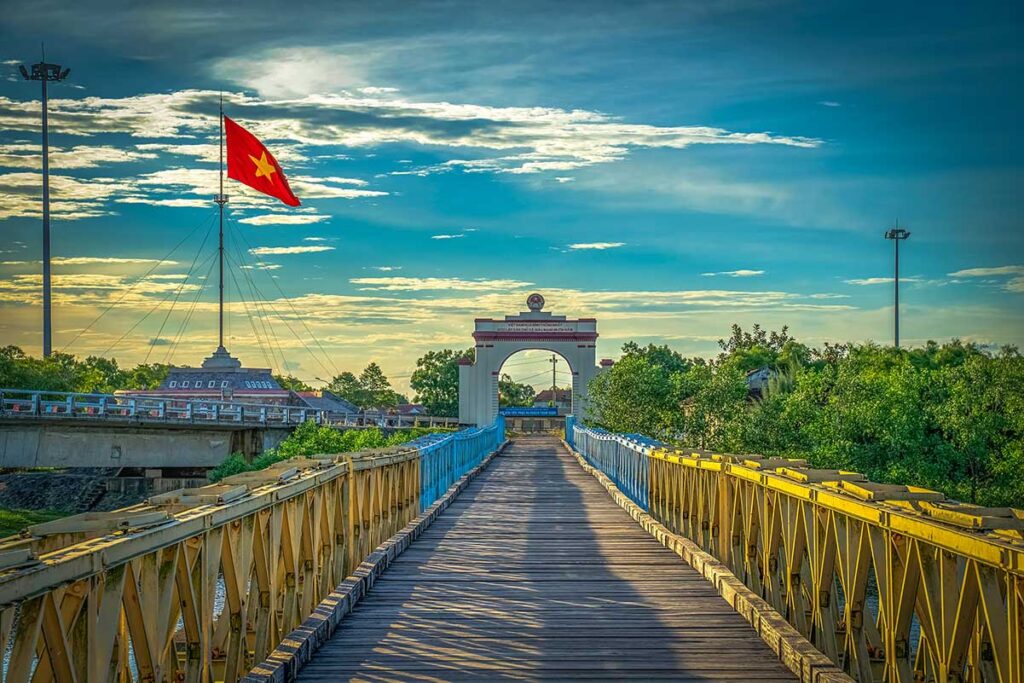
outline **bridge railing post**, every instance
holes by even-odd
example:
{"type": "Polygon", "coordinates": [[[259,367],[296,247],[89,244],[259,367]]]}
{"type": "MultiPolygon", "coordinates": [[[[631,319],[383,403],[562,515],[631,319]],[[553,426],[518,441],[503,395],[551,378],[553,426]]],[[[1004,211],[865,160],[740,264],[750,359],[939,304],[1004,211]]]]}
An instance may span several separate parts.
{"type": "Polygon", "coordinates": [[[191,421],[193,418],[193,401],[187,401],[185,408],[185,419],[191,421]]]}
{"type": "Polygon", "coordinates": [[[261,407],[259,413],[259,423],[265,425],[267,422],[267,411],[266,407],[261,407]]]}
{"type": "Polygon", "coordinates": [[[37,393],[33,393],[31,397],[31,412],[35,415],[41,415],[41,404],[40,395],[37,393]]]}

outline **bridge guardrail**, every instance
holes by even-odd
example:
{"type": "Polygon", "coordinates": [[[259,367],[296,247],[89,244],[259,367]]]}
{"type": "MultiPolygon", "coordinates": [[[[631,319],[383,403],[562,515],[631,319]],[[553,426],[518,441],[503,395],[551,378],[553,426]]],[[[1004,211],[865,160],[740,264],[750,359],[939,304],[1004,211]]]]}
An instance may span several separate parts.
{"type": "Polygon", "coordinates": [[[103,420],[120,419],[141,422],[175,422],[288,427],[312,420],[319,424],[340,427],[372,427],[395,428],[423,426],[458,427],[458,419],[423,415],[391,414],[373,411],[356,414],[338,413],[290,405],[252,403],[213,399],[196,399],[168,396],[143,396],[8,389],[0,388],[0,416],[49,418],[57,420],[70,418],[103,420]]]}
{"type": "Polygon", "coordinates": [[[237,680],[272,651],[377,546],[405,526],[445,490],[440,487],[496,449],[505,436],[500,421],[489,427],[422,439],[407,445],[358,453],[295,458],[260,471],[228,476],[217,484],[153,496],[146,503],[108,513],[88,513],[29,527],[24,535],[0,540],[0,648],[6,656],[0,667],[1,681],[237,680]]]}
{"type": "Polygon", "coordinates": [[[567,442],[591,464],[604,472],[622,491],[672,532],[685,536],[721,561],[825,654],[860,682],[976,681],[1012,683],[1024,680],[1024,509],[984,508],[946,500],[942,494],[917,487],[873,483],[859,473],[810,468],[805,461],[679,449],[648,439],[580,426],[567,421],[567,442]]]}
{"type": "Polygon", "coordinates": [[[498,416],[495,422],[488,427],[463,430],[450,435],[428,435],[415,440],[408,444],[420,449],[420,477],[421,487],[420,510],[425,510],[445,492],[456,481],[481,462],[486,454],[496,450],[504,439],[505,425],[503,416],[498,416]]]}

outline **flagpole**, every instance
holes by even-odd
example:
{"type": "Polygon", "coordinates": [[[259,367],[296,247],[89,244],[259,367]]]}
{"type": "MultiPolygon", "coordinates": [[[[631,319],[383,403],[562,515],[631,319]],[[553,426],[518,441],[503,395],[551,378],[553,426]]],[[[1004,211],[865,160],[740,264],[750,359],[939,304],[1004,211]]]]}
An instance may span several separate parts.
{"type": "Polygon", "coordinates": [[[223,92],[220,96],[220,157],[219,180],[219,193],[215,200],[219,207],[219,328],[219,343],[218,348],[224,348],[224,258],[224,233],[223,229],[224,209],[227,198],[224,192],[224,125],[223,102],[223,92]]]}

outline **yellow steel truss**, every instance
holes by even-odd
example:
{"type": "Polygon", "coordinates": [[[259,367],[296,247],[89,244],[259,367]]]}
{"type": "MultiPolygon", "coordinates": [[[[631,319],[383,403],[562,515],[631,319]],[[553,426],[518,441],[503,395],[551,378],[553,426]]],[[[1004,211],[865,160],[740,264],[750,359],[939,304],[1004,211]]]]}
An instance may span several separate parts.
{"type": "Polygon", "coordinates": [[[858,473],[811,469],[802,461],[656,449],[649,453],[649,508],[652,516],[726,563],[738,577],[765,599],[819,649],[861,681],[920,682],[977,681],[1024,682],[1024,511],[1010,508],[982,508],[945,501],[940,493],[914,487],[875,484],[858,473]]]}
{"type": "Polygon", "coordinates": [[[420,509],[419,452],[414,449],[389,449],[334,459],[294,459],[259,472],[234,475],[215,485],[152,497],[146,504],[109,513],[78,516],[32,527],[25,537],[0,540],[0,652],[9,654],[0,665],[0,679],[11,682],[186,681],[235,681],[268,655],[367,554],[413,519],[420,509]]]}

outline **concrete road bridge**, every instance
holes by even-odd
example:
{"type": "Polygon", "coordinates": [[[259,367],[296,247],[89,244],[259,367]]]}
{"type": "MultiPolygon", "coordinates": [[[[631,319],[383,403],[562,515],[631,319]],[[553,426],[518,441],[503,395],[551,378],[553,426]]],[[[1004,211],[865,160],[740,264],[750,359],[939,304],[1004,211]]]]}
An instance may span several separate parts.
{"type": "Polygon", "coordinates": [[[300,424],[309,420],[339,429],[424,427],[456,427],[457,419],[377,413],[346,414],[285,405],[208,400],[0,389],[0,468],[69,467],[206,468],[215,466],[237,451],[252,456],[277,445],[300,424]]]}
{"type": "Polygon", "coordinates": [[[964,506],[923,488],[875,484],[856,473],[813,469],[802,461],[673,449],[660,443],[567,423],[565,438],[529,437],[507,442],[501,417],[494,423],[382,451],[296,459],[200,488],[179,490],[114,513],[82,515],[40,525],[0,543],[0,638],[3,681],[218,681],[639,679],[857,681],[1021,681],[1024,674],[1024,511],[964,506]]]}

